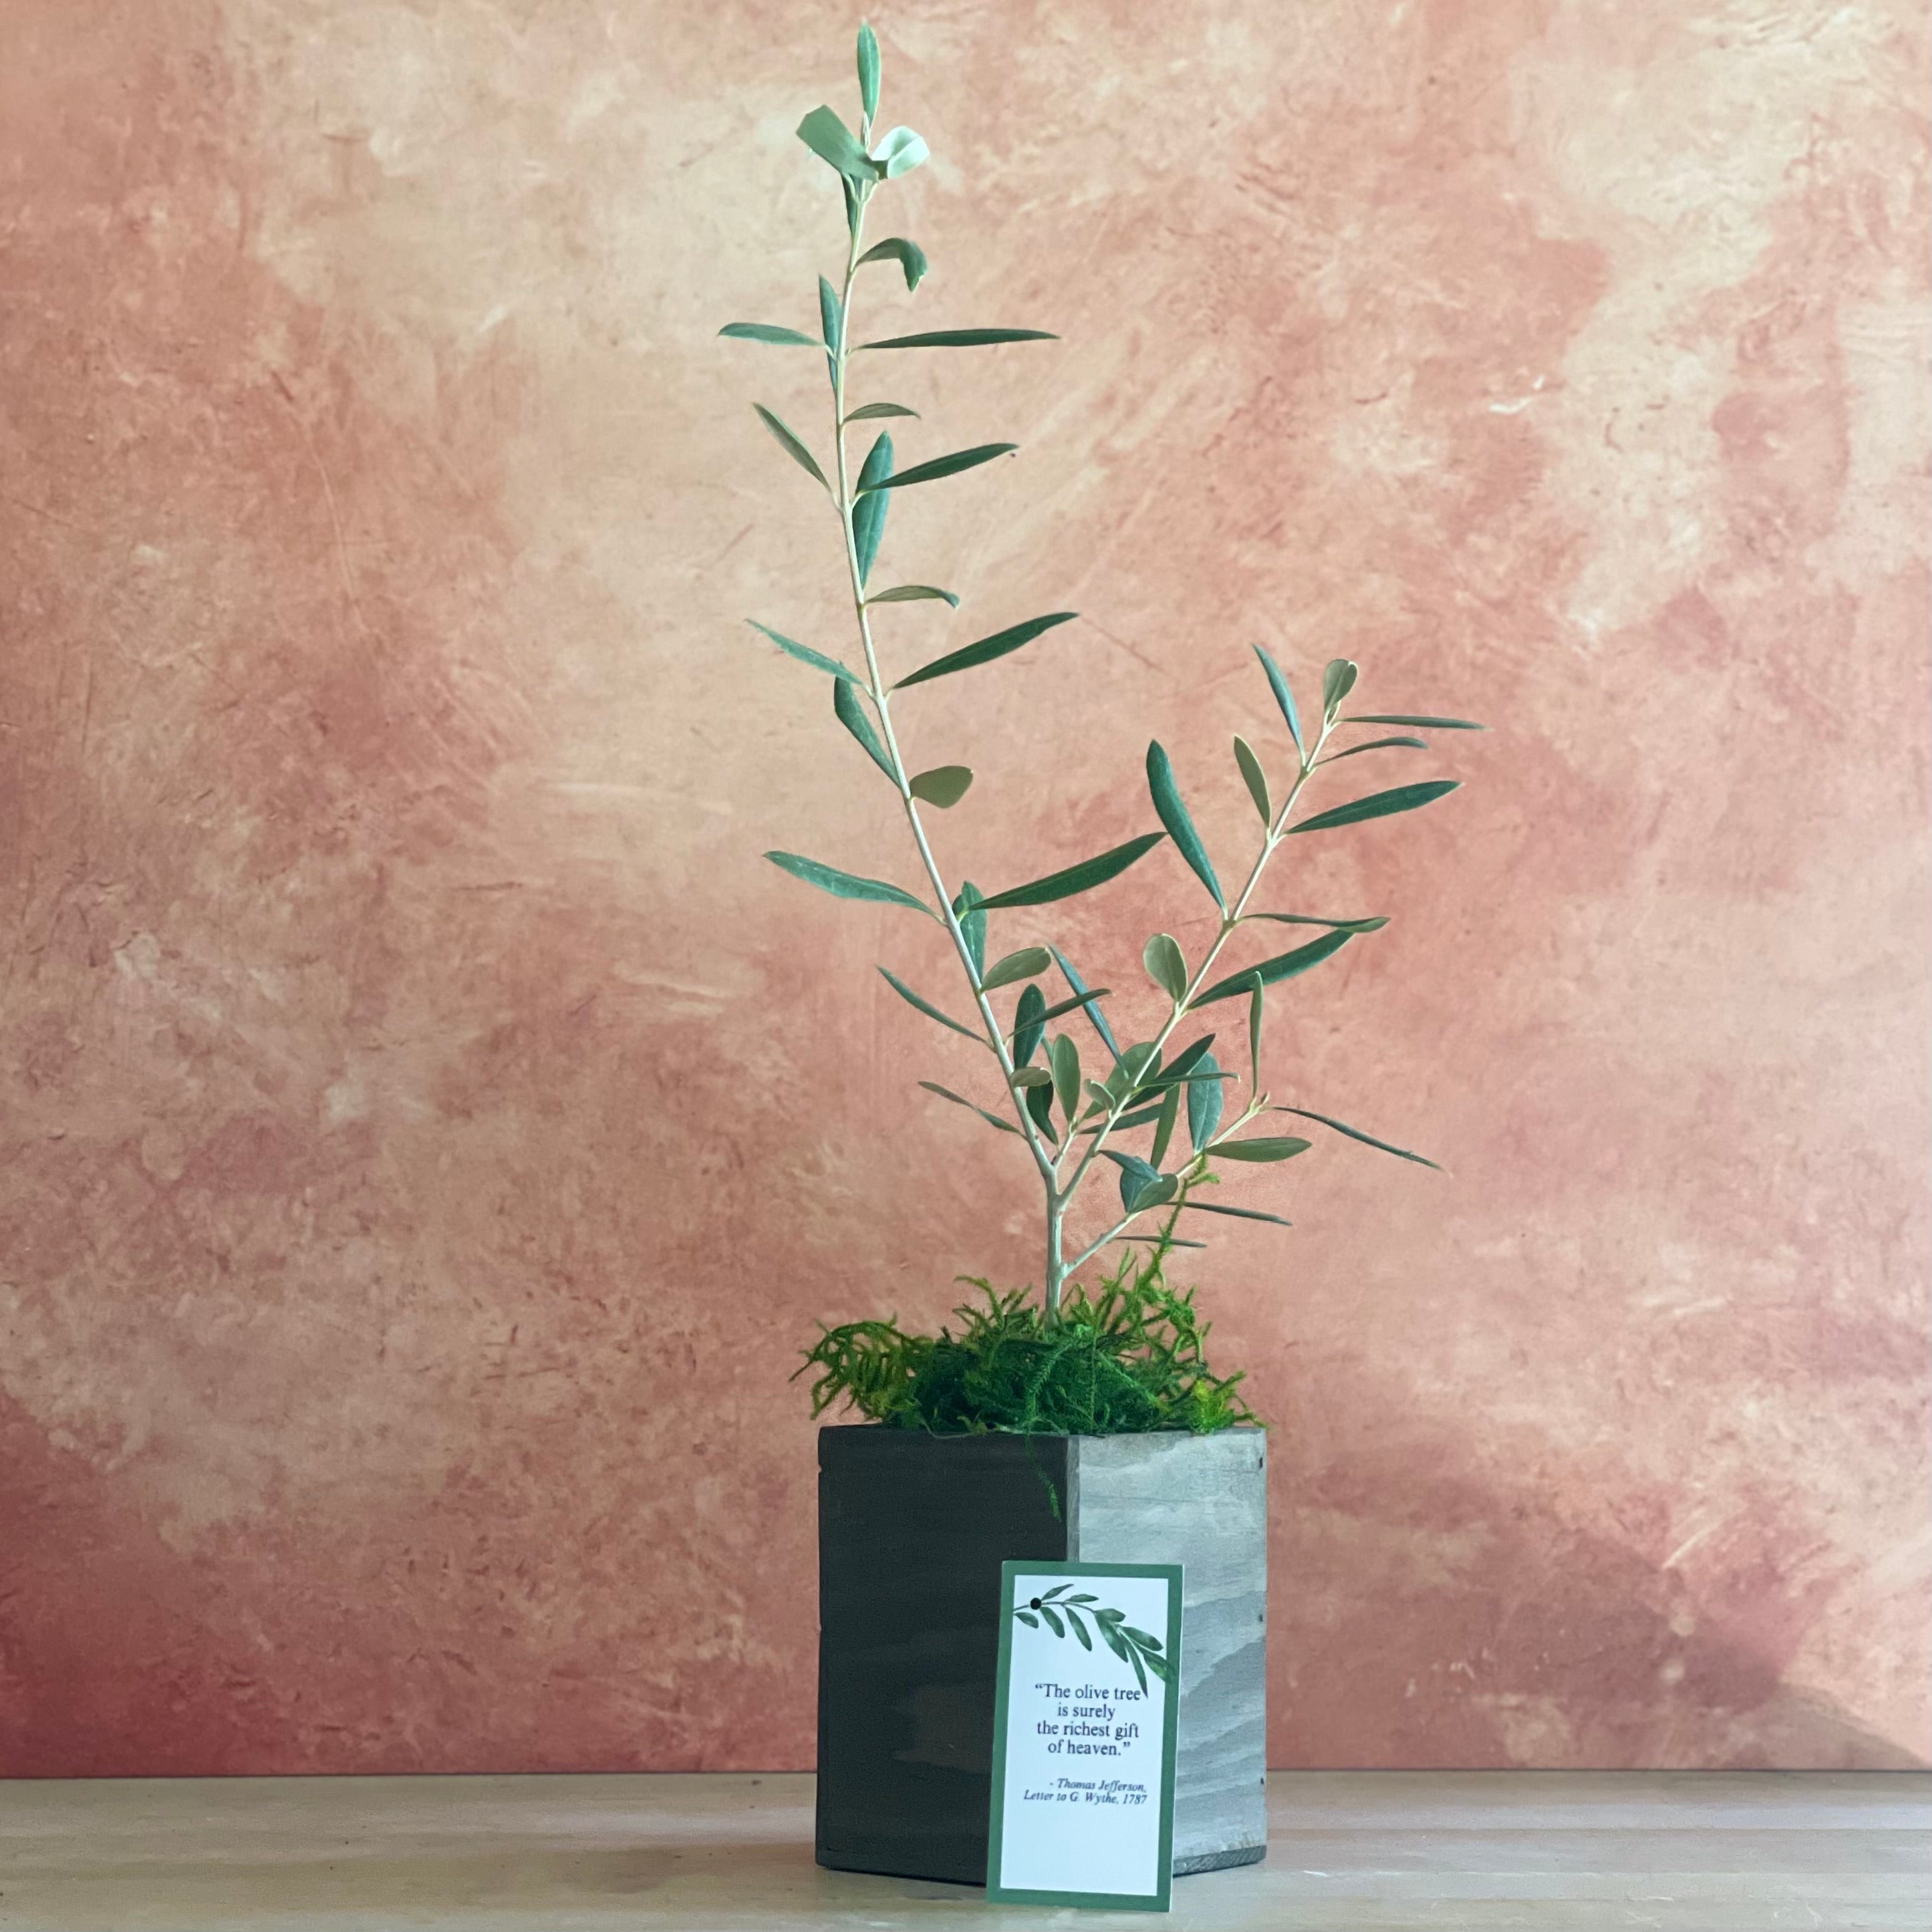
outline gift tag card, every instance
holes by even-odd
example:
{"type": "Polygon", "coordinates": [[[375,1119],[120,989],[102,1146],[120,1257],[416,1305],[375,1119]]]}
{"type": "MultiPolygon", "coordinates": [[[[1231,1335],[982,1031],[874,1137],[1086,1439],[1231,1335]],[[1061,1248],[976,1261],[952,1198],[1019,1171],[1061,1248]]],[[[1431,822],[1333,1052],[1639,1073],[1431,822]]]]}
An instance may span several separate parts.
{"type": "Polygon", "coordinates": [[[1165,1912],[1169,1905],[1182,1594],[1180,1566],[1015,1561],[1004,1563],[987,1895],[996,1900],[1165,1912]]]}

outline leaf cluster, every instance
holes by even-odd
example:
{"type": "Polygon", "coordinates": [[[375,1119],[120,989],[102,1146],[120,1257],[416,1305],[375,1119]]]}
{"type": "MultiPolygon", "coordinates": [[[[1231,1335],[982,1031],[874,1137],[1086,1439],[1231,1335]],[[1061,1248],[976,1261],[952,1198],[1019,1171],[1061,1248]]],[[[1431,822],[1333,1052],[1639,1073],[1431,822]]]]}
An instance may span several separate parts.
{"type": "Polygon", "coordinates": [[[1141,1690],[1144,1694],[1150,1670],[1166,1683],[1172,1684],[1172,1664],[1162,1640],[1126,1623],[1124,1612],[1102,1605],[1092,1592],[1074,1591],[1070,1582],[1053,1587],[1013,1611],[1016,1620],[1035,1629],[1044,1625],[1064,1641],[1070,1629],[1082,1646],[1090,1652],[1094,1647],[1084,1619],[1091,1618],[1095,1631],[1108,1648],[1134,1670],[1141,1690]]]}
{"type": "Polygon", "coordinates": [[[936,1335],[908,1333],[894,1318],[824,1327],[798,1373],[816,1370],[811,1390],[814,1417],[841,1402],[872,1422],[944,1435],[993,1432],[1097,1435],[1168,1431],[1204,1434],[1258,1420],[1238,1391],[1244,1375],[1216,1376],[1204,1353],[1209,1328],[1194,1308],[1194,1292],[1177,1292],[1167,1286],[1160,1246],[1141,1256],[1128,1250],[1095,1290],[1070,1284],[1055,1322],[1026,1289],[999,1292],[981,1278],[968,1278],[980,1298],[962,1304],[936,1335]]]}

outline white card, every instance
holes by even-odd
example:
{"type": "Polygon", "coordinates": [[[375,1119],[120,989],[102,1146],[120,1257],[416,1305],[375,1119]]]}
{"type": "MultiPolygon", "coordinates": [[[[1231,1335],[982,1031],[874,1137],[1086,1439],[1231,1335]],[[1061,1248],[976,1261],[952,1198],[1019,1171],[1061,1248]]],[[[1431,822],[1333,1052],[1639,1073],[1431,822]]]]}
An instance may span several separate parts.
{"type": "Polygon", "coordinates": [[[1168,1910],[1182,1588],[1180,1566],[1010,1562],[1004,1565],[987,1895],[996,1900],[1163,1911],[1168,1910]]]}

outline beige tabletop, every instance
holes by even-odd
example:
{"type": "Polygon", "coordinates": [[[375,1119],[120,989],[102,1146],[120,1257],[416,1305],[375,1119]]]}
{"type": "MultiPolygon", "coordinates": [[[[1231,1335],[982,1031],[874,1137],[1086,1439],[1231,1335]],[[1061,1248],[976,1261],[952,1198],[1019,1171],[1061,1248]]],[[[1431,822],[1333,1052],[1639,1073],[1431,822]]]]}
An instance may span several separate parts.
{"type": "MultiPolygon", "coordinates": [[[[812,1779],[800,1774],[0,1783],[0,1932],[385,1932],[416,1927],[514,1932],[802,1932],[1148,1924],[1146,1916],[988,1907],[976,1888],[821,1871],[812,1862],[812,1779]]],[[[1265,1864],[1177,1881],[1170,1926],[1290,1932],[1398,1932],[1421,1928],[1568,1932],[1642,1927],[1650,1932],[1924,1931],[1932,1922],[1932,1774],[1276,1773],[1270,1780],[1271,1843],[1265,1864]]]]}

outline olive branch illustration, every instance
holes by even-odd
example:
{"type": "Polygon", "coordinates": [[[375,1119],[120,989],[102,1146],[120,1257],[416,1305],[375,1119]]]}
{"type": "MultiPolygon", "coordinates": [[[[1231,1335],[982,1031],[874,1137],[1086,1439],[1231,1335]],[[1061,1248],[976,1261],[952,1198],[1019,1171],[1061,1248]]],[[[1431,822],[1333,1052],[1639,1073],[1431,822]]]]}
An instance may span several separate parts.
{"type": "Polygon", "coordinates": [[[1142,1692],[1145,1693],[1149,1670],[1167,1684],[1173,1682],[1172,1660],[1165,1654],[1162,1640],[1125,1622],[1125,1612],[1108,1606],[1094,1607],[1100,1600],[1090,1593],[1067,1594],[1072,1587],[1063,1582],[1013,1610],[1017,1620],[1035,1629],[1044,1625],[1064,1641],[1070,1628],[1082,1646],[1090,1652],[1094,1646],[1084,1618],[1090,1618],[1107,1648],[1133,1669],[1142,1692]]]}

